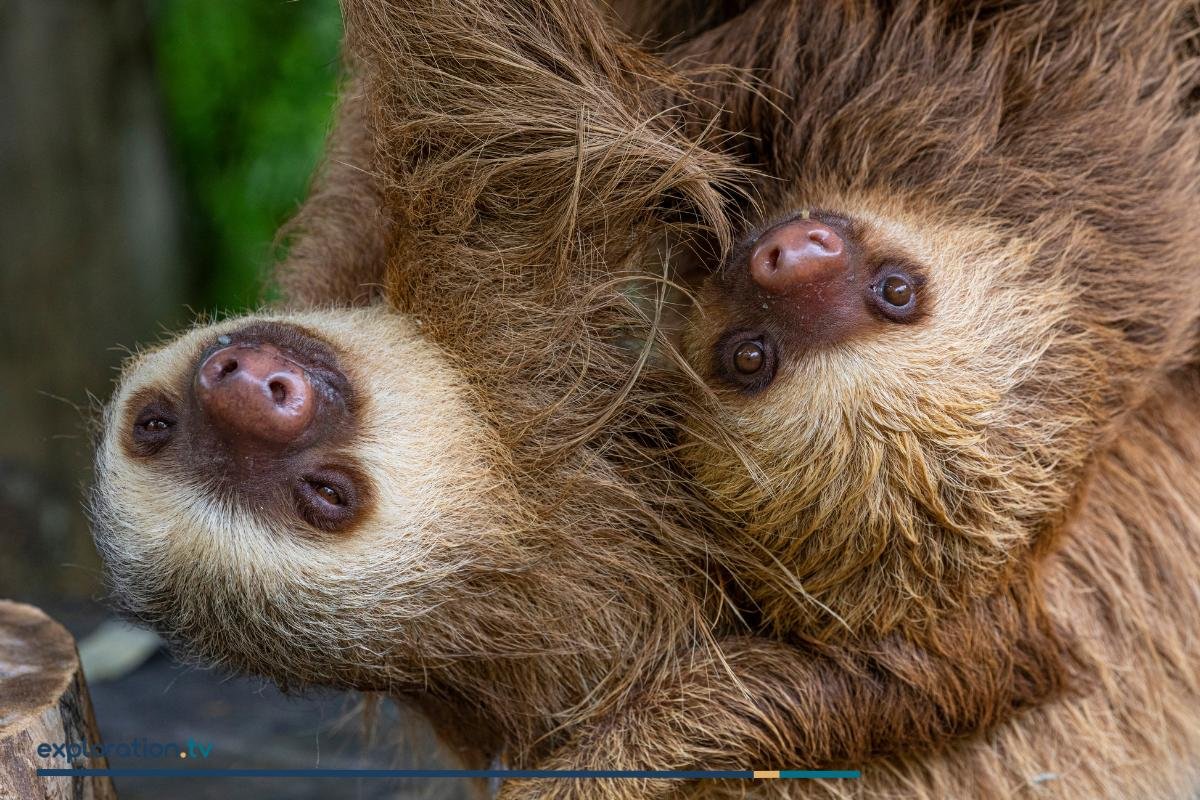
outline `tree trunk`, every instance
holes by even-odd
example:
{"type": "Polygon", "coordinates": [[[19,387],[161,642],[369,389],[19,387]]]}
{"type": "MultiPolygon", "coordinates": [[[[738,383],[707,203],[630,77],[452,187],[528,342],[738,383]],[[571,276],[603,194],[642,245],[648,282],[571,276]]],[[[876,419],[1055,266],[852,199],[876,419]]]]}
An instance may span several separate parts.
{"type": "Polygon", "coordinates": [[[101,743],[86,686],[73,639],[65,629],[32,606],[0,600],[0,800],[48,800],[68,797],[77,800],[116,800],[115,791],[108,777],[39,777],[38,768],[107,768],[105,758],[54,754],[54,744],[78,746],[101,743]]]}
{"type": "Polygon", "coordinates": [[[97,589],[95,559],[81,511],[79,488],[87,481],[90,456],[90,396],[107,397],[121,353],[116,347],[154,339],[163,323],[179,322],[185,277],[179,237],[180,204],[172,175],[153,71],[148,23],[144,0],[0,0],[0,329],[0,403],[5,419],[0,428],[0,538],[7,554],[0,562],[0,594],[46,601],[58,595],[85,597],[97,589]]]}

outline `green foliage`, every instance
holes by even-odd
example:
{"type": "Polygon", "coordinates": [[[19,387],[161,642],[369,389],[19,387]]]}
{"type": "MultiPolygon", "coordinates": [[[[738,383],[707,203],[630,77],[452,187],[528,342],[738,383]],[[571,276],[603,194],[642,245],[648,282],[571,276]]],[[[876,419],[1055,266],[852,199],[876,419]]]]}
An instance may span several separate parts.
{"type": "Polygon", "coordinates": [[[191,247],[199,273],[199,302],[205,307],[236,311],[258,301],[265,271],[274,253],[274,238],[277,227],[297,209],[319,158],[330,121],[339,71],[338,50],[342,24],[336,0],[151,0],[155,15],[155,38],[159,74],[166,100],[172,139],[189,200],[191,247]]]}

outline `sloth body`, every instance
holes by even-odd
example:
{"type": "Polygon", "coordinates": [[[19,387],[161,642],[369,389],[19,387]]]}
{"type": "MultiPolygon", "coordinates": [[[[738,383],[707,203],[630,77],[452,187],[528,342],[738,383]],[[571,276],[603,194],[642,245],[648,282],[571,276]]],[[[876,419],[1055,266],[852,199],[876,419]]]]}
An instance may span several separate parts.
{"type": "MultiPolygon", "coordinates": [[[[1028,790],[1059,797],[1190,797],[1200,761],[1200,645],[1188,628],[1200,612],[1200,407],[1196,406],[1197,130],[1183,111],[1192,64],[1183,48],[1186,4],[1160,3],[1153,14],[979,8],[975,17],[933,4],[738,4],[668,55],[682,65],[731,64],[765,78],[755,92],[736,81],[692,86],[617,35],[601,13],[579,4],[466,3],[345,2],[356,81],[343,103],[329,171],[294,224],[299,237],[279,280],[293,306],[375,302],[369,309],[279,312],[200,328],[131,362],[107,412],[93,505],[98,539],[123,607],[197,657],[292,684],[326,684],[390,692],[418,703],[472,761],[502,755],[511,766],[617,769],[861,767],[861,782],[765,784],[762,796],[1001,797],[1028,790]],[[689,370],[654,369],[646,332],[646,305],[628,299],[653,279],[658,242],[698,237],[741,242],[701,283],[680,347],[689,370]],[[766,170],[742,234],[731,233],[722,187],[741,173],[731,158],[766,170]],[[675,102],[721,112],[720,129],[750,134],[715,143],[661,110],[675,102]],[[819,104],[794,88],[820,85],[819,104]]],[[[502,797],[741,796],[745,785],[509,781],[502,797]]]]}
{"type": "MultiPolygon", "coordinates": [[[[670,575],[670,558],[620,536],[612,515],[627,505],[607,487],[597,465],[564,464],[556,473],[562,480],[582,479],[594,505],[533,513],[535,492],[521,486],[454,361],[403,315],[377,308],[251,316],[200,328],[137,359],[110,407],[107,428],[121,434],[106,437],[98,453],[93,515],[109,575],[124,608],[206,662],[268,676],[284,685],[336,685],[406,695],[449,719],[475,757],[531,741],[621,673],[617,662],[657,657],[656,636],[676,640],[685,626],[677,615],[702,596],[696,577],[670,575]],[[253,416],[240,428],[221,422],[199,384],[197,365],[218,360],[232,347],[241,361],[225,382],[251,369],[250,356],[271,347],[302,367],[312,385],[348,406],[348,425],[315,426],[283,447],[253,433],[264,426],[253,416]],[[266,491],[245,491],[251,474],[265,477],[266,491]],[[336,508],[312,490],[336,488],[336,508]]],[[[241,396],[241,408],[257,403],[253,396],[241,396]]]]}
{"type": "Polygon", "coordinates": [[[1200,176],[1195,117],[1195,5],[1179,2],[1099,8],[1054,4],[956,6],[913,2],[894,5],[762,2],[681,46],[674,59],[733,63],[765,78],[757,92],[711,91],[722,129],[749,133],[729,147],[766,172],[740,244],[701,286],[683,347],[717,398],[685,428],[684,461],[695,484],[732,521],[725,538],[762,630],[820,647],[845,647],[856,669],[886,687],[878,696],[857,686],[861,703],[892,705],[894,725],[859,719],[858,754],[889,751],[897,741],[934,746],[946,731],[919,723],[922,711],[941,721],[965,712],[985,729],[1017,708],[1034,705],[965,745],[920,760],[922,770],[958,762],[960,785],[895,787],[902,796],[1009,796],[1023,787],[971,758],[983,751],[1027,776],[1044,775],[1038,790],[1067,797],[1187,796],[1196,790],[1191,754],[1197,737],[1197,653],[1185,621],[1195,614],[1198,537],[1192,498],[1198,484],[1194,450],[1159,425],[1194,418],[1198,315],[1191,297],[1200,280],[1195,209],[1200,176]],[[1124,774],[1112,765],[1148,759],[1180,766],[1174,777],[1124,774]],[[1133,755],[1150,730],[1161,731],[1154,756],[1133,755]],[[1156,721],[1134,719],[1149,703],[1156,721]]]}

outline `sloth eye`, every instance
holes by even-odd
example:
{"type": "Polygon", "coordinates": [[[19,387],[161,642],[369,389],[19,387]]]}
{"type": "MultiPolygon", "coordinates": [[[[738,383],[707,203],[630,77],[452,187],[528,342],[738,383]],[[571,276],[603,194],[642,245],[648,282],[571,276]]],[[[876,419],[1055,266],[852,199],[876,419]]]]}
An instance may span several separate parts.
{"type": "Polygon", "coordinates": [[[892,275],[884,280],[882,287],[882,294],[885,301],[894,306],[901,307],[905,306],[910,302],[913,292],[911,284],[902,275],[892,275]]]}
{"type": "Polygon", "coordinates": [[[914,319],[916,315],[919,282],[905,272],[893,269],[886,272],[871,288],[871,294],[879,313],[891,321],[904,322],[914,319]]]}
{"type": "Polygon", "coordinates": [[[765,353],[761,344],[756,341],[742,343],[734,352],[733,364],[737,371],[745,375],[751,375],[756,373],[762,368],[765,358],[765,353]]]}
{"type": "Polygon", "coordinates": [[[324,500],[332,505],[339,506],[344,504],[342,497],[335,488],[327,484],[320,484],[316,486],[316,493],[324,500]]]}
{"type": "Polygon", "coordinates": [[[335,469],[327,468],[310,474],[297,481],[294,487],[294,494],[297,510],[301,517],[312,526],[325,531],[335,531],[344,527],[353,520],[357,513],[357,495],[354,482],[349,476],[335,469]]]}
{"type": "Polygon", "coordinates": [[[740,389],[743,393],[752,394],[766,387],[773,379],[775,372],[775,349],[772,340],[763,333],[734,332],[722,338],[717,347],[717,372],[724,381],[740,389]]]}
{"type": "Polygon", "coordinates": [[[165,401],[155,400],[144,407],[135,419],[131,432],[135,452],[143,456],[153,455],[163,449],[171,440],[177,419],[170,407],[165,401]]]}

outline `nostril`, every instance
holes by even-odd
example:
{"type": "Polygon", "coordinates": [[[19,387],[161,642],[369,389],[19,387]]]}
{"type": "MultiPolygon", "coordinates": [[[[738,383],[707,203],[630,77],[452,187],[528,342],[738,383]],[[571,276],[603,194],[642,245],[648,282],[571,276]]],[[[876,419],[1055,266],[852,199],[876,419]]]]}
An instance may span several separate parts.
{"type": "Polygon", "coordinates": [[[219,379],[223,379],[238,369],[239,364],[236,358],[229,358],[229,359],[220,364],[217,377],[219,379]]]}
{"type": "Polygon", "coordinates": [[[288,398],[288,393],[287,388],[283,382],[279,380],[274,380],[269,383],[269,390],[276,405],[281,406],[285,404],[288,398]]]}
{"type": "Polygon", "coordinates": [[[840,237],[827,227],[816,227],[809,231],[809,239],[818,245],[827,253],[832,254],[836,254],[840,252],[842,244],[840,237]]]}
{"type": "Polygon", "coordinates": [[[769,249],[765,254],[763,268],[764,272],[773,272],[777,270],[782,254],[782,248],[777,246],[769,249]]]}

